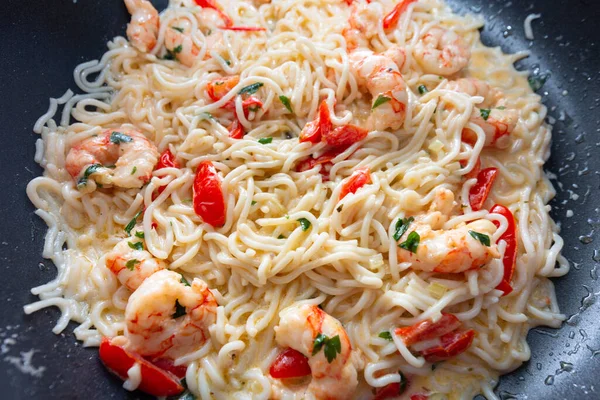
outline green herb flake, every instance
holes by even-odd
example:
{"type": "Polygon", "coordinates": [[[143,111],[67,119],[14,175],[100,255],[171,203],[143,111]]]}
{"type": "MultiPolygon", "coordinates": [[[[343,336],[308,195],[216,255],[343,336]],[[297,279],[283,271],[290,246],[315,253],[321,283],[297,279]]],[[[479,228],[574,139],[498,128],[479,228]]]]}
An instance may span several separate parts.
{"type": "Polygon", "coordinates": [[[422,95],[428,92],[428,90],[425,85],[421,85],[419,86],[418,87],[418,92],[422,95]]]}
{"type": "Polygon", "coordinates": [[[306,231],[311,227],[311,223],[308,219],[304,218],[301,218],[297,220],[300,224],[302,229],[302,231],[306,231]]]}
{"type": "Polygon", "coordinates": [[[549,78],[551,74],[544,74],[540,75],[532,76],[528,77],[528,82],[531,88],[534,92],[540,90],[544,85],[549,78]]]}
{"type": "Polygon", "coordinates": [[[408,381],[404,374],[403,375],[402,371],[398,371],[399,374],[401,379],[398,394],[401,394],[406,390],[408,381]]]}
{"type": "Polygon", "coordinates": [[[420,241],[420,236],[417,232],[413,231],[408,236],[406,241],[400,244],[399,243],[399,247],[409,251],[413,253],[416,253],[417,248],[420,241]]]}
{"type": "Polygon", "coordinates": [[[132,170],[130,175],[134,175],[136,173],[137,169],[137,168],[135,165],[132,170]]]}
{"type": "Polygon", "coordinates": [[[278,239],[285,239],[286,237],[284,235],[280,234],[277,238],[278,239]]]}
{"type": "Polygon", "coordinates": [[[504,106],[498,106],[500,107],[496,107],[496,109],[500,110],[504,110],[507,108],[504,106]]]}
{"type": "Polygon", "coordinates": [[[127,234],[130,235],[131,235],[131,230],[135,227],[137,220],[138,217],[142,215],[143,211],[139,211],[126,226],[124,229],[127,234]]]}
{"type": "Polygon", "coordinates": [[[175,312],[172,316],[173,319],[179,318],[180,317],[186,315],[186,310],[176,299],[175,306],[175,312]]]}
{"type": "Polygon", "coordinates": [[[259,89],[261,87],[264,85],[261,81],[256,83],[252,84],[242,88],[238,93],[240,95],[246,94],[250,95],[256,93],[259,89]]]}
{"type": "Polygon", "coordinates": [[[181,278],[180,282],[185,286],[191,286],[188,280],[182,275],[181,274],[181,278]]]}
{"type": "Polygon", "coordinates": [[[397,241],[402,237],[407,230],[410,225],[414,220],[413,216],[408,218],[400,219],[398,219],[398,220],[395,227],[395,231],[393,235],[394,240],[397,241]]]}
{"type": "Polygon", "coordinates": [[[121,133],[122,132],[113,131],[110,136],[110,142],[114,144],[128,143],[133,141],[133,139],[131,136],[121,133]]]}
{"type": "Polygon", "coordinates": [[[312,355],[316,355],[321,349],[324,346],[325,342],[328,338],[327,336],[322,334],[323,333],[319,333],[316,337],[313,344],[313,348],[312,355]]]}
{"type": "Polygon", "coordinates": [[[487,235],[471,230],[468,230],[469,234],[475,239],[482,243],[485,246],[489,247],[491,244],[490,237],[487,235]]]}
{"type": "Polygon", "coordinates": [[[173,54],[177,54],[181,52],[182,50],[182,45],[179,45],[175,47],[172,51],[173,54]]]}
{"type": "Polygon", "coordinates": [[[261,138],[257,141],[261,144],[270,144],[272,142],[273,138],[271,137],[267,137],[265,138],[261,138]]]}
{"type": "Polygon", "coordinates": [[[135,265],[140,263],[140,261],[136,259],[131,259],[126,262],[126,265],[125,265],[128,270],[133,271],[135,267],[135,265]]]}
{"type": "Polygon", "coordinates": [[[257,204],[257,202],[253,200],[251,202],[251,206],[255,206],[253,205],[257,204]]]}
{"type": "Polygon", "coordinates": [[[184,32],[184,29],[180,27],[172,26],[171,28],[174,30],[179,32],[182,33],[184,32]]]}
{"type": "Polygon", "coordinates": [[[283,95],[279,96],[279,99],[286,108],[290,113],[293,113],[293,108],[292,110],[290,99],[286,96],[283,95]]]}
{"type": "Polygon", "coordinates": [[[373,110],[381,105],[386,103],[390,101],[391,99],[392,98],[383,95],[379,95],[375,101],[372,106],[372,110],[373,110]]]}
{"type": "Polygon", "coordinates": [[[324,353],[329,363],[330,363],[336,358],[337,354],[341,354],[341,343],[339,335],[334,336],[336,337],[331,338],[326,341],[324,349],[324,353]]]}
{"type": "Polygon", "coordinates": [[[231,66],[231,61],[226,59],[223,59],[225,63],[229,66],[231,66]]]}
{"type": "Polygon", "coordinates": [[[164,56],[161,58],[164,60],[176,60],[176,58],[174,54],[171,51],[167,50],[164,56]]]}
{"type": "Polygon", "coordinates": [[[378,336],[383,339],[390,341],[394,341],[393,340],[391,333],[388,331],[384,331],[380,333],[379,334],[378,336]]]}
{"type": "Polygon", "coordinates": [[[88,166],[85,171],[82,177],[78,180],[77,185],[78,188],[82,187],[86,185],[87,185],[88,180],[91,175],[96,172],[101,168],[103,167],[102,164],[93,164],[89,166],[88,166]]]}
{"type": "Polygon", "coordinates": [[[337,212],[342,212],[343,208],[343,205],[340,205],[340,206],[336,208],[337,212]]]}
{"type": "Polygon", "coordinates": [[[480,109],[480,114],[482,118],[486,121],[487,121],[490,115],[491,110],[489,109],[480,109]]]}
{"type": "Polygon", "coordinates": [[[204,113],[200,113],[199,116],[202,117],[200,118],[205,120],[210,119],[215,119],[213,115],[211,113],[207,112],[202,112],[204,113]]]}
{"type": "Polygon", "coordinates": [[[143,231],[137,231],[135,234],[136,237],[143,239],[145,238],[145,235],[143,231]]]}
{"type": "Polygon", "coordinates": [[[134,242],[128,242],[128,246],[132,249],[137,250],[144,250],[143,244],[142,242],[138,242],[132,243],[134,242]]]}

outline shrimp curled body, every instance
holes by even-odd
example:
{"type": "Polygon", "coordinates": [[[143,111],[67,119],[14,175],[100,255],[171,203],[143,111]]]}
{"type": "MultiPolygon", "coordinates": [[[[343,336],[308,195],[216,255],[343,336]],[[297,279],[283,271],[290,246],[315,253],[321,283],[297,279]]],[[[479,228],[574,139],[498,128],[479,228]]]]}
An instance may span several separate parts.
{"type": "Polygon", "coordinates": [[[458,72],[468,65],[471,53],[469,48],[462,38],[454,32],[440,27],[435,26],[425,33],[416,45],[414,49],[414,55],[416,60],[427,73],[449,76],[458,72]]]}
{"type": "Polygon", "coordinates": [[[81,183],[84,177],[84,183],[89,179],[103,185],[112,185],[124,188],[141,188],[151,177],[153,169],[158,161],[159,154],[156,146],[141,133],[133,130],[119,130],[109,129],[96,136],[90,137],[72,147],[67,155],[65,166],[70,175],[81,183]],[[90,165],[95,167],[90,169],[90,165]]]}
{"type": "Polygon", "coordinates": [[[159,16],[158,12],[148,0],[126,0],[124,1],[128,11],[131,15],[131,20],[127,27],[127,36],[132,45],[142,52],[147,53],[153,49],[157,42],[159,27],[159,16]]]}
{"type": "Polygon", "coordinates": [[[116,275],[119,281],[130,290],[135,291],[145,279],[161,269],[166,269],[163,262],[155,258],[147,250],[139,250],[135,248],[134,241],[130,238],[126,238],[121,241],[107,254],[105,259],[107,268],[116,275]]]}
{"type": "Polygon", "coordinates": [[[351,344],[347,334],[340,322],[316,306],[307,304],[299,306],[291,306],[281,312],[279,325],[275,327],[276,339],[279,346],[292,348],[308,357],[308,361],[311,371],[312,379],[306,391],[317,399],[349,399],[358,385],[357,374],[356,358],[352,350],[351,344]],[[330,363],[326,357],[324,350],[314,351],[315,340],[319,334],[332,338],[338,336],[341,344],[341,351],[330,363]]]}
{"type": "Polygon", "coordinates": [[[153,358],[162,357],[174,359],[194,351],[201,347],[209,338],[209,327],[216,322],[217,301],[203,280],[195,278],[189,286],[182,282],[182,276],[178,273],[168,270],[160,270],[144,280],[134,293],[130,297],[125,310],[125,319],[126,325],[125,336],[128,340],[128,348],[140,355],[153,358]]]}

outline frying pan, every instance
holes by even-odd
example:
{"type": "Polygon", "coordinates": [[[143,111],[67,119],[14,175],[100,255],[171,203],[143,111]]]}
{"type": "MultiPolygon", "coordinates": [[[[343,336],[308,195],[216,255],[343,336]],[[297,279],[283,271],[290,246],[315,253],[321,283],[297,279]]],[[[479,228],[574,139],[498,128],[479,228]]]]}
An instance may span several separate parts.
{"type": "MultiPolygon", "coordinates": [[[[88,0],[2,0],[0,7],[0,130],[3,139],[0,148],[1,175],[0,274],[0,399],[125,399],[146,398],[142,394],[125,392],[119,381],[106,372],[98,360],[96,349],[85,349],[75,341],[71,326],[58,337],[50,331],[59,316],[58,309],[49,309],[27,316],[22,313],[23,305],[35,300],[28,290],[55,277],[55,267],[41,256],[45,225],[34,213],[25,193],[26,183],[43,171],[33,160],[36,135],[31,132],[35,120],[47,110],[49,96],[58,97],[68,88],[74,89],[72,71],[77,64],[87,60],[99,58],[106,49],[105,43],[116,35],[124,35],[128,16],[121,0],[99,2],[88,0]],[[17,367],[32,350],[31,366],[46,368],[39,377],[24,373],[17,367]]],[[[555,124],[551,157],[545,168],[558,176],[556,198],[551,202],[553,218],[560,223],[565,243],[563,253],[574,267],[566,277],[555,280],[560,308],[569,318],[561,329],[538,328],[529,332],[532,360],[502,379],[496,391],[502,399],[600,399],[600,384],[596,375],[600,369],[600,307],[595,301],[600,292],[600,263],[600,191],[599,185],[600,157],[600,35],[596,20],[600,13],[600,2],[593,0],[525,0],[448,0],[457,13],[480,12],[487,18],[482,37],[486,45],[501,46],[505,52],[531,50],[531,56],[517,64],[520,69],[551,75],[540,92],[555,124]],[[523,28],[524,18],[531,12],[542,13],[542,19],[533,22],[535,41],[525,40],[523,28]]],[[[153,2],[160,9],[164,8],[166,0],[153,2]]]]}

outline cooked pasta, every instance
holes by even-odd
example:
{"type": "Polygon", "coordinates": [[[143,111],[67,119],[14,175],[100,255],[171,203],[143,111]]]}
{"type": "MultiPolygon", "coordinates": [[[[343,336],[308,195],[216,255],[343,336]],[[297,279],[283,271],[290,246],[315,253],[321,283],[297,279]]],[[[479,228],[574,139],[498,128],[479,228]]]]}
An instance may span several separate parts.
{"type": "Polygon", "coordinates": [[[73,333],[86,346],[99,346],[104,363],[124,380],[126,390],[140,389],[159,396],[183,391],[175,376],[185,376],[186,389],[199,399],[356,398],[470,399],[478,393],[491,400],[500,375],[513,370],[531,357],[526,332],[537,325],[558,327],[564,319],[558,308],[551,278],[568,273],[568,262],[559,254],[563,243],[547,206],[555,191],[541,168],[548,157],[551,132],[540,97],[529,88],[526,72],[515,71],[513,63],[527,53],[508,55],[481,43],[478,30],[484,21],[476,15],[458,16],[440,0],[304,0],[242,1],[172,0],[160,14],[145,0],[125,0],[132,17],[126,37],[113,38],[101,59],[80,64],[73,73],[80,93],[65,92],[36,123],[36,159],[45,173],[29,182],[27,193],[48,228],[42,255],[57,266],[57,278],[31,290],[40,300],[25,307],[26,314],[55,305],[62,313],[52,332],[63,332],[70,320],[80,324],[73,333]],[[114,365],[109,351],[125,351],[131,364],[114,365]],[[144,380],[150,370],[162,372],[162,379],[144,380]]]}

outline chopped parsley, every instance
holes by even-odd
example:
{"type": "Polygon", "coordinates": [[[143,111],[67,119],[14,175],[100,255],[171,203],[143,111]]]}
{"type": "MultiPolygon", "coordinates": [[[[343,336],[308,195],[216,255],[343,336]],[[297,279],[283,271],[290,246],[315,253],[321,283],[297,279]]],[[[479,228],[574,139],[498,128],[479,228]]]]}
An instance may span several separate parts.
{"type": "Polygon", "coordinates": [[[164,60],[176,60],[176,56],[171,52],[172,51],[166,50],[166,52],[164,56],[161,58],[164,60]]]}
{"type": "Polygon", "coordinates": [[[407,230],[410,225],[414,220],[413,216],[408,218],[400,219],[398,219],[398,220],[395,227],[395,231],[393,235],[394,240],[396,241],[400,240],[400,239],[407,230]]]}
{"type": "Polygon", "coordinates": [[[186,310],[176,299],[175,306],[175,313],[171,317],[175,319],[178,318],[184,315],[186,315],[186,310]]]}
{"type": "Polygon", "coordinates": [[[500,107],[496,107],[496,109],[500,110],[504,110],[507,108],[504,106],[498,106],[500,107]]]}
{"type": "Polygon", "coordinates": [[[177,32],[183,33],[184,31],[184,29],[180,27],[171,26],[173,27],[170,27],[174,30],[179,31],[177,32]]]}
{"type": "Polygon", "coordinates": [[[110,136],[110,142],[114,144],[128,143],[133,141],[132,137],[128,135],[121,133],[122,132],[113,131],[110,136]]]}
{"type": "Polygon", "coordinates": [[[134,166],[131,172],[131,175],[134,175],[136,173],[137,169],[137,168],[138,167],[134,166]]]}
{"type": "Polygon", "coordinates": [[[280,234],[277,239],[285,239],[286,237],[284,235],[280,234]]]}
{"type": "Polygon", "coordinates": [[[256,93],[261,86],[265,85],[261,82],[257,82],[257,83],[252,84],[242,88],[238,93],[240,95],[244,94],[248,94],[250,95],[256,93]]]}
{"type": "Polygon", "coordinates": [[[425,85],[421,85],[419,86],[418,87],[418,92],[422,95],[428,92],[428,90],[425,85]]]}
{"type": "Polygon", "coordinates": [[[138,242],[132,243],[134,242],[128,242],[128,246],[133,249],[136,250],[144,250],[143,244],[142,242],[138,242]]]}
{"type": "Polygon", "coordinates": [[[137,220],[138,217],[142,215],[143,211],[139,211],[126,226],[124,229],[127,234],[130,235],[131,235],[131,230],[135,227],[137,220]]]}
{"type": "Polygon", "coordinates": [[[251,202],[251,206],[255,206],[253,205],[257,204],[257,202],[253,200],[251,202]]]}
{"type": "Polygon", "coordinates": [[[544,74],[540,75],[532,76],[528,77],[528,82],[531,88],[534,92],[539,90],[543,87],[546,82],[550,77],[550,74],[544,74]]]}
{"type": "Polygon", "coordinates": [[[293,108],[292,110],[290,99],[286,96],[283,95],[279,96],[279,99],[286,108],[290,113],[293,113],[293,108]]]}
{"type": "Polygon", "coordinates": [[[272,142],[273,138],[271,137],[267,137],[265,138],[261,138],[257,141],[261,144],[270,144],[272,142]]]}
{"type": "Polygon", "coordinates": [[[140,263],[140,261],[136,259],[131,259],[126,262],[126,265],[125,265],[128,270],[133,271],[135,267],[135,265],[140,263]]]}
{"type": "Polygon", "coordinates": [[[343,204],[341,205],[340,206],[336,208],[337,212],[341,212],[343,209],[343,204]]]}
{"type": "Polygon", "coordinates": [[[487,121],[490,115],[491,110],[489,109],[480,109],[480,114],[482,118],[486,121],[487,121]]]}
{"type": "Polygon", "coordinates": [[[214,117],[211,113],[207,112],[202,112],[204,113],[200,113],[199,115],[201,118],[202,119],[214,119],[214,117]]]}
{"type": "Polygon", "coordinates": [[[82,177],[78,180],[77,185],[78,189],[86,185],[90,176],[104,166],[101,165],[103,164],[93,164],[89,166],[88,166],[85,171],[82,177]]]}
{"type": "Polygon", "coordinates": [[[472,237],[480,242],[484,245],[488,247],[491,245],[490,237],[487,235],[471,230],[468,231],[472,237]]]}
{"type": "Polygon", "coordinates": [[[302,229],[302,231],[306,231],[311,227],[311,223],[308,219],[304,218],[301,218],[297,220],[300,224],[302,229]]]}
{"type": "Polygon", "coordinates": [[[330,364],[341,352],[341,343],[339,335],[330,338],[320,332],[315,339],[313,344],[313,348],[312,355],[316,355],[323,347],[324,349],[324,353],[327,360],[330,364]]]}
{"type": "Polygon", "coordinates": [[[383,95],[379,95],[375,101],[372,106],[372,110],[378,107],[383,104],[384,104],[390,101],[391,99],[392,98],[383,95]]]}
{"type": "Polygon", "coordinates": [[[145,235],[143,231],[137,231],[135,234],[136,237],[143,239],[145,238],[145,235]]]}
{"type": "Polygon", "coordinates": [[[249,111],[253,112],[257,112],[261,107],[257,105],[258,106],[253,106],[248,108],[249,111]]]}
{"type": "Polygon", "coordinates": [[[185,286],[191,286],[189,282],[183,275],[181,275],[181,278],[180,282],[185,286]]]}
{"type": "Polygon", "coordinates": [[[173,54],[177,54],[181,52],[182,50],[182,45],[179,45],[175,47],[172,51],[173,54]]]}
{"type": "Polygon", "coordinates": [[[383,339],[390,341],[394,341],[393,340],[391,333],[388,331],[384,331],[380,333],[379,334],[378,336],[383,339]]]}
{"type": "Polygon", "coordinates": [[[399,244],[399,247],[409,251],[413,253],[416,253],[417,248],[420,241],[420,236],[417,232],[413,231],[408,236],[406,241],[399,244]]]}

